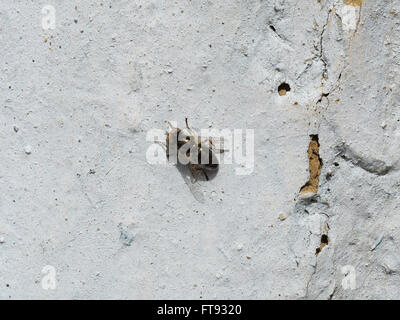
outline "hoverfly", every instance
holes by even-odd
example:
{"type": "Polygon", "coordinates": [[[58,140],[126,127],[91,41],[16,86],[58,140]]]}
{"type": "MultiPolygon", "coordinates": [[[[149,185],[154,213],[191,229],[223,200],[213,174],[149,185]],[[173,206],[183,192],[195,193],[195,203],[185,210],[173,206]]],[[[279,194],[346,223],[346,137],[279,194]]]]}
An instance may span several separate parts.
{"type": "MultiPolygon", "coordinates": [[[[216,138],[199,136],[196,131],[189,127],[187,118],[185,118],[186,128],[182,129],[175,127],[168,120],[167,122],[171,130],[166,132],[166,141],[165,145],[166,149],[166,155],[168,160],[176,160],[178,164],[188,166],[194,179],[200,171],[208,182],[209,179],[209,174],[216,174],[219,168],[219,162],[216,153],[222,153],[229,150],[220,149],[216,147],[216,138]]],[[[221,143],[222,139],[218,141],[221,143]]]]}

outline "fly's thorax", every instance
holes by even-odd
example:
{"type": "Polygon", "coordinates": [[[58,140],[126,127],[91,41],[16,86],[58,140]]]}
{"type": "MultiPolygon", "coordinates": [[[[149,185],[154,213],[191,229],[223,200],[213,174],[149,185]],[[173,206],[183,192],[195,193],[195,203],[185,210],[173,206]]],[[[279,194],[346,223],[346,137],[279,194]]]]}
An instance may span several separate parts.
{"type": "Polygon", "coordinates": [[[196,132],[191,129],[186,128],[181,130],[180,131],[178,137],[178,145],[182,145],[186,143],[193,144],[198,144],[199,142],[199,138],[196,133],[196,132]]]}
{"type": "Polygon", "coordinates": [[[199,144],[198,147],[197,163],[202,168],[208,170],[216,170],[218,167],[219,163],[217,158],[211,147],[207,144],[199,144]]]}
{"type": "Polygon", "coordinates": [[[219,164],[218,159],[212,149],[206,138],[202,143],[201,137],[197,135],[195,131],[189,128],[181,129],[175,128],[167,133],[167,158],[171,161],[176,161],[182,165],[186,165],[190,164],[195,166],[199,169],[214,171],[218,169],[219,164]]]}
{"type": "Polygon", "coordinates": [[[186,139],[178,149],[178,160],[180,164],[185,165],[192,164],[196,162],[197,161],[198,149],[196,144],[190,140],[186,143],[186,139]]]}

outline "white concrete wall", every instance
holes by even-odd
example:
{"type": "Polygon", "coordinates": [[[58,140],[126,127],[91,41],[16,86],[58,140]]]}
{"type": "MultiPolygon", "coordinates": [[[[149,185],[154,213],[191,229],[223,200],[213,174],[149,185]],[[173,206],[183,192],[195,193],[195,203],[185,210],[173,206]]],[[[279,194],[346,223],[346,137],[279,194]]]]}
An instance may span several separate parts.
{"type": "Polygon", "coordinates": [[[400,3],[394,1],[302,0],[241,0],[177,1],[163,0],[27,1],[1,1],[0,7],[0,299],[41,298],[92,298],[289,299],[400,298],[399,177],[400,112],[399,89],[400,3]],[[217,176],[211,181],[200,181],[190,188],[176,167],[152,165],[146,161],[146,133],[152,129],[167,129],[164,120],[175,120],[183,127],[185,116],[197,128],[255,129],[255,170],[249,175],[236,175],[237,165],[221,165],[217,176]],[[318,134],[323,165],[317,194],[300,195],[299,190],[309,179],[308,147],[311,135],[318,134]],[[56,9],[55,29],[43,30],[41,9],[48,4],[56,9]],[[315,256],[322,234],[328,235],[329,243],[315,256]],[[285,81],[292,89],[281,97],[278,86],[285,81]],[[56,282],[48,281],[54,270],[56,282]]]}

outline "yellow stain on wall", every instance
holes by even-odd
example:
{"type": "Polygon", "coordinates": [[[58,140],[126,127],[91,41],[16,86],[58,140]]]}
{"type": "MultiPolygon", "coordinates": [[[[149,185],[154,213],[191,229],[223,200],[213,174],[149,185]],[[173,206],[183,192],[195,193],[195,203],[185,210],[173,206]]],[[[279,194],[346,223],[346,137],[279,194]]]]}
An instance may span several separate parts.
{"type": "Polygon", "coordinates": [[[300,194],[314,193],[318,193],[319,177],[321,173],[322,164],[322,160],[319,155],[319,143],[317,135],[310,135],[311,140],[307,151],[309,160],[309,170],[310,176],[309,180],[300,190],[300,194]]]}
{"type": "Polygon", "coordinates": [[[362,5],[363,1],[364,0],[344,0],[344,4],[352,6],[356,6],[360,7],[362,5]]]}

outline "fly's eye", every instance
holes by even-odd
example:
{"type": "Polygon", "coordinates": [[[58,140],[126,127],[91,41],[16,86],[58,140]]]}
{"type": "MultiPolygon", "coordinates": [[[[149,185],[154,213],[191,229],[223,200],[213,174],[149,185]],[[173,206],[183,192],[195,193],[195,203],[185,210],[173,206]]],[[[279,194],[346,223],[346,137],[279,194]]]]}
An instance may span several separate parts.
{"type": "Polygon", "coordinates": [[[190,140],[190,136],[186,136],[188,135],[184,136],[184,142],[189,142],[190,140]]]}

